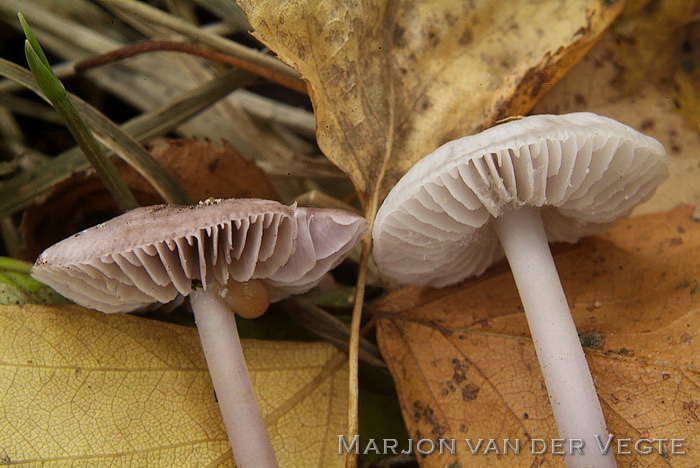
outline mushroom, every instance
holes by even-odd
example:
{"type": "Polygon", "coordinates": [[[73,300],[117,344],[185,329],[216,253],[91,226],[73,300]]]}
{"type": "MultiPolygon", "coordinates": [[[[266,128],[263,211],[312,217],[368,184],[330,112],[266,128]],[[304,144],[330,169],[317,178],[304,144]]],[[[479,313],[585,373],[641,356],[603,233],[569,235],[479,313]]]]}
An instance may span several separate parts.
{"type": "Polygon", "coordinates": [[[615,466],[614,458],[600,453],[594,436],[607,440],[608,431],[594,385],[547,242],[576,242],[580,237],[605,231],[620,218],[628,215],[635,205],[648,198],[667,175],[665,151],[659,142],[611,119],[590,113],[576,113],[565,115],[536,115],[505,123],[475,135],[448,142],[415,164],[389,193],[378,212],[373,229],[374,258],[383,275],[404,284],[444,287],[481,273],[506,253],[525,311],[560,436],[569,439],[584,439],[585,456],[567,455],[568,466],[615,466]]]}
{"type": "Polygon", "coordinates": [[[54,245],[43,252],[32,269],[32,276],[79,304],[108,313],[133,311],[155,303],[167,303],[183,296],[189,296],[210,373],[236,463],[240,467],[276,467],[277,463],[253,389],[244,359],[234,317],[229,308],[244,316],[255,317],[266,310],[270,300],[278,300],[292,293],[300,293],[311,289],[327,271],[337,265],[366,231],[364,218],[344,211],[289,207],[272,201],[252,199],[210,200],[195,206],[154,206],[137,208],[107,222],[81,232],[54,245]]]}

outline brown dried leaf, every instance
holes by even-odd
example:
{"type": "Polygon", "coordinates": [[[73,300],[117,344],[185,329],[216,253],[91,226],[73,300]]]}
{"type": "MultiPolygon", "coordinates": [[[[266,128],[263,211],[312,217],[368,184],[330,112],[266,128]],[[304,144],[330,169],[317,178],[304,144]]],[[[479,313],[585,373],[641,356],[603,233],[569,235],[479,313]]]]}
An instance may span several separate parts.
{"type": "Polygon", "coordinates": [[[308,83],[317,121],[317,139],[326,156],[348,174],[366,203],[369,218],[394,183],[414,162],[449,139],[475,132],[506,116],[528,112],[541,94],[564,74],[588,49],[621,8],[621,2],[606,0],[577,0],[563,4],[557,2],[521,1],[506,8],[494,1],[463,2],[453,1],[415,2],[411,1],[323,2],[264,0],[240,0],[239,4],[247,14],[256,36],[299,72],[308,83]]]}
{"type": "MultiPolygon", "coordinates": [[[[605,236],[583,239],[577,246],[558,246],[555,259],[582,340],[611,432],[619,438],[681,438],[686,455],[637,454],[617,455],[620,466],[693,465],[700,462],[700,410],[700,337],[698,332],[700,285],[700,223],[686,206],[669,212],[626,220],[605,236]]],[[[469,280],[456,287],[442,289],[406,288],[392,293],[377,307],[379,347],[396,380],[404,418],[412,438],[455,438],[459,441],[456,457],[433,455],[423,459],[422,466],[444,466],[458,459],[464,467],[478,464],[529,466],[534,463],[563,464],[563,456],[549,454],[538,456],[531,454],[530,438],[551,439],[557,436],[541,373],[512,276],[504,264],[480,278],[469,280]],[[521,456],[471,455],[463,439],[521,439],[521,456]]]]}
{"type": "MultiPolygon", "coordinates": [[[[254,198],[277,199],[276,194],[265,174],[255,163],[244,158],[225,140],[220,147],[208,141],[190,139],[161,141],[152,150],[153,156],[179,179],[193,200],[202,200],[210,197],[219,198],[254,198]]],[[[43,203],[30,208],[24,214],[22,225],[24,244],[19,257],[32,262],[44,248],[76,232],[118,215],[119,211],[110,194],[92,171],[76,174],[55,188],[43,203]]],[[[164,202],[145,179],[124,163],[117,165],[127,184],[142,205],[158,204],[164,202]]]]}
{"type": "Polygon", "coordinates": [[[195,200],[202,200],[210,197],[219,198],[259,198],[276,200],[277,196],[265,173],[254,162],[243,157],[231,144],[223,139],[220,146],[207,140],[187,139],[161,141],[153,147],[152,152],[155,158],[175,173],[180,178],[191,197],[195,200]]]}

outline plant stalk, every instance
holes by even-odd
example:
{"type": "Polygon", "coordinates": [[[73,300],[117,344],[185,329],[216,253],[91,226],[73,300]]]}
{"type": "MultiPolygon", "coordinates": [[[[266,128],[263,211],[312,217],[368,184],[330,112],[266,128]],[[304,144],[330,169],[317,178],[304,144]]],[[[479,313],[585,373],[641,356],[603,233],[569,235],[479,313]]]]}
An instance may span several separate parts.
{"type": "Polygon", "coordinates": [[[565,446],[569,447],[571,439],[581,439],[583,443],[582,454],[575,450],[565,458],[568,468],[590,467],[603,468],[617,466],[611,450],[607,455],[601,452],[596,435],[604,447],[608,440],[608,431],[596,390],[549,247],[539,209],[524,207],[513,211],[508,211],[495,220],[495,229],[508,259],[525,310],[528,323],[542,371],[560,437],[567,439],[565,446]]]}
{"type": "MultiPolygon", "coordinates": [[[[351,322],[348,350],[349,369],[348,374],[348,422],[346,439],[351,440],[355,435],[359,435],[359,363],[360,331],[363,307],[368,263],[372,247],[371,235],[367,235],[363,240],[361,258],[359,263],[351,322]]],[[[354,468],[358,467],[357,456],[354,452],[346,453],[345,468],[354,468]]]]}

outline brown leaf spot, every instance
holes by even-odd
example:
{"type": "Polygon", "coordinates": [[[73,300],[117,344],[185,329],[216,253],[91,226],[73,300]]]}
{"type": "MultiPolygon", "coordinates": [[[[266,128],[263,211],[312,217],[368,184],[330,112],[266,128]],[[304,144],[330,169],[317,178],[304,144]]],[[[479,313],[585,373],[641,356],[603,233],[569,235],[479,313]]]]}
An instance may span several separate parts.
{"type": "Polygon", "coordinates": [[[214,159],[207,164],[207,168],[210,173],[214,173],[219,165],[219,161],[221,161],[217,158],[215,159],[214,159]]]}
{"type": "Polygon", "coordinates": [[[435,412],[430,406],[426,406],[422,413],[422,415],[425,421],[432,426],[431,430],[431,434],[436,438],[441,438],[445,432],[447,428],[438,421],[436,417],[435,412]]]}
{"type": "Polygon", "coordinates": [[[642,121],[640,125],[640,129],[645,132],[649,131],[653,128],[655,123],[654,120],[650,119],[646,119],[642,121]]]}
{"type": "MultiPolygon", "coordinates": [[[[153,146],[152,155],[162,166],[170,170],[181,183],[193,201],[209,198],[231,198],[248,197],[276,199],[276,194],[266,175],[255,163],[244,158],[227,141],[217,146],[203,140],[189,139],[164,140],[153,146]]],[[[25,241],[20,257],[31,261],[46,247],[76,232],[116,216],[119,211],[111,196],[98,177],[91,170],[75,174],[56,186],[45,201],[28,209],[23,217],[22,230],[25,241]]],[[[121,161],[116,165],[124,180],[142,205],[153,205],[164,202],[149,183],[136,171],[121,161]]]]}
{"type": "MultiPolygon", "coordinates": [[[[597,331],[585,331],[579,335],[579,338],[583,347],[597,350],[602,349],[605,343],[605,336],[601,333],[597,331]]],[[[595,307],[592,308],[595,309],[595,307]]]]}
{"type": "Polygon", "coordinates": [[[399,24],[396,24],[394,27],[393,39],[394,45],[398,48],[402,48],[406,46],[405,28],[399,24]]]}
{"type": "Polygon", "coordinates": [[[678,246],[683,244],[683,242],[681,238],[671,238],[669,241],[669,245],[672,247],[678,246]]]}
{"type": "Polygon", "coordinates": [[[650,15],[654,14],[659,8],[661,3],[660,0],[649,0],[644,6],[644,12],[650,15]]]}
{"type": "Polygon", "coordinates": [[[478,394],[480,390],[480,387],[472,383],[470,383],[463,387],[461,392],[463,401],[472,401],[476,399],[478,394]]]}
{"type": "Polygon", "coordinates": [[[696,411],[700,405],[695,401],[683,401],[682,407],[687,413],[690,419],[697,422],[700,418],[696,411]]]}
{"type": "Polygon", "coordinates": [[[608,353],[625,357],[630,357],[634,356],[634,352],[627,348],[623,347],[617,350],[609,350],[608,353]]]}
{"type": "Polygon", "coordinates": [[[680,342],[683,344],[688,345],[692,344],[693,340],[693,336],[688,333],[683,333],[680,337],[680,342]]]}
{"type": "Polygon", "coordinates": [[[540,68],[533,68],[523,77],[522,82],[523,90],[528,92],[530,96],[534,97],[539,96],[541,90],[546,81],[547,78],[540,68]]]}
{"type": "Polygon", "coordinates": [[[473,42],[473,33],[470,28],[469,30],[468,28],[463,31],[458,40],[459,45],[464,46],[468,45],[473,42]]]}
{"type": "Polygon", "coordinates": [[[466,367],[468,366],[463,366],[462,362],[458,359],[454,358],[452,361],[454,373],[453,372],[452,380],[454,383],[459,384],[463,382],[467,379],[466,374],[466,367]]]}

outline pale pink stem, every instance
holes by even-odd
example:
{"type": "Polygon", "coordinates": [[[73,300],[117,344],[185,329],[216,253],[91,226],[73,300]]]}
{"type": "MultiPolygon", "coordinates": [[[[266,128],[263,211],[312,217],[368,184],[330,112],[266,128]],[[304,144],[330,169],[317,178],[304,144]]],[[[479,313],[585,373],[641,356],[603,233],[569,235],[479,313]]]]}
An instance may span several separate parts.
{"type": "Polygon", "coordinates": [[[279,468],[254,392],[244,357],[233,312],[213,295],[210,290],[206,291],[200,289],[190,294],[190,300],[209,371],[237,467],[242,468],[279,468]]]}
{"type": "Polygon", "coordinates": [[[568,468],[591,467],[602,468],[615,467],[616,463],[612,451],[606,455],[600,451],[596,435],[604,445],[608,440],[608,431],[595,387],[548,244],[539,209],[524,207],[516,210],[508,211],[495,220],[495,228],[512,270],[525,312],[537,355],[542,371],[560,438],[567,438],[566,447],[571,439],[582,439],[584,455],[576,453],[565,456],[568,468]]]}

